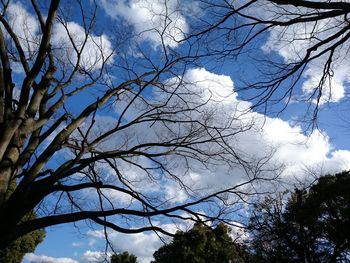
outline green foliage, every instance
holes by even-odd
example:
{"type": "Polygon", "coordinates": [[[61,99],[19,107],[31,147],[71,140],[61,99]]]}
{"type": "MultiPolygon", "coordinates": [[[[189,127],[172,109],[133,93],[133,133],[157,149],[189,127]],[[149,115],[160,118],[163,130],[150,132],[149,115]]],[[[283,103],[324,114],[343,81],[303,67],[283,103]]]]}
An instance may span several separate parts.
{"type": "Polygon", "coordinates": [[[229,229],[225,224],[220,224],[214,229],[210,229],[200,224],[195,224],[193,228],[187,232],[177,232],[173,240],[170,244],[165,245],[158,250],[154,254],[155,261],[152,263],[208,263],[206,262],[215,263],[233,263],[248,262],[248,256],[239,245],[234,243],[232,239],[229,235],[229,229]]]}
{"type": "MultiPolygon", "coordinates": [[[[45,236],[45,230],[37,230],[23,236],[19,238],[13,242],[5,249],[0,251],[0,263],[20,263],[26,253],[34,252],[37,245],[42,242],[45,236]]],[[[23,221],[27,221],[36,218],[36,213],[32,212],[23,217],[23,221]]]]}
{"type": "MultiPolygon", "coordinates": [[[[34,251],[37,245],[42,242],[45,236],[45,230],[37,230],[22,236],[13,242],[3,250],[0,250],[0,263],[20,263],[26,253],[30,253],[34,251]]],[[[24,216],[21,222],[29,221],[37,217],[35,212],[33,211],[24,216]]],[[[11,192],[13,192],[16,186],[16,182],[13,180],[10,184],[10,186],[7,193],[6,198],[8,198],[11,192]]]]}
{"type": "Polygon", "coordinates": [[[129,253],[125,251],[125,252],[118,254],[112,255],[111,259],[111,263],[137,263],[137,257],[132,254],[129,254],[129,253]]]}
{"type": "Polygon", "coordinates": [[[250,226],[252,230],[253,237],[252,246],[259,257],[263,258],[269,262],[342,262],[348,260],[350,249],[350,176],[349,172],[345,172],[332,176],[328,175],[320,178],[316,184],[307,191],[296,190],[290,197],[284,209],[282,200],[267,199],[256,207],[255,214],[251,219],[250,226]]]}

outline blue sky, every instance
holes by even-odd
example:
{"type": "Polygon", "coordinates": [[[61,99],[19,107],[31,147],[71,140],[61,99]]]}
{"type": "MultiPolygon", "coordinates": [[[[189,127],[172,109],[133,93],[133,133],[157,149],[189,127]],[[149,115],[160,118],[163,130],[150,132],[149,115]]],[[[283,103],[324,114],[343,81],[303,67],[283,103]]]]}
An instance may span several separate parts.
{"type": "MultiPolygon", "coordinates": [[[[297,88],[291,103],[280,115],[270,114],[266,115],[260,108],[241,116],[240,114],[252,106],[254,102],[245,100],[251,93],[234,92],[243,84],[242,79],[252,81],[258,76],[252,60],[243,55],[234,61],[207,61],[201,65],[192,65],[186,69],[183,76],[184,84],[179,84],[179,79],[170,74],[162,78],[167,88],[187,93],[184,97],[186,102],[202,104],[200,113],[208,111],[213,113],[212,125],[220,125],[233,116],[235,126],[251,124],[251,129],[241,132],[230,141],[238,152],[244,154],[245,158],[263,158],[271,152],[270,160],[264,167],[263,176],[270,176],[266,170],[276,166],[281,166],[280,176],[284,181],[283,187],[266,185],[260,187],[292,188],[298,180],[313,180],[312,173],[318,174],[333,173],[350,168],[350,145],[347,132],[348,125],[344,119],[348,110],[346,102],[349,77],[350,61],[335,67],[331,95],[326,88],[325,95],[321,98],[320,113],[318,122],[320,130],[310,130],[301,120],[307,106],[299,99],[309,95],[318,80],[322,59],[310,64],[297,88]]],[[[172,19],[161,39],[156,29],[161,29],[164,24],[164,0],[153,1],[147,0],[136,1],[98,0],[97,24],[86,44],[81,61],[83,67],[96,74],[102,66],[101,55],[111,55],[107,63],[108,67],[118,66],[110,74],[111,78],[105,81],[111,86],[125,78],[125,70],[121,67],[124,57],[120,54],[123,50],[136,72],[142,72],[144,66],[140,49],[148,54],[154,62],[160,62],[164,51],[161,46],[162,40],[165,47],[173,50],[184,51],[188,47],[173,40],[181,40],[185,35],[190,33],[195,19],[202,16],[199,2],[168,0],[168,11],[172,19]],[[134,33],[128,41],[129,46],[124,46],[122,30],[130,30],[134,33]],[[119,30],[120,35],[116,36],[113,30],[119,30]]],[[[105,241],[102,227],[84,222],[53,227],[46,230],[46,238],[37,248],[35,252],[25,256],[24,262],[82,263],[99,262],[104,256],[105,241]]],[[[209,187],[220,189],[227,184],[234,184],[243,180],[243,172],[239,166],[230,166],[225,162],[214,159],[203,165],[191,160],[188,171],[180,158],[165,159],[171,170],[177,173],[183,181],[204,193],[209,187]],[[238,174],[238,178],[232,178],[232,174],[238,174]]],[[[95,124],[102,130],[107,129],[123,115],[122,121],[126,123],[134,118],[145,107],[144,100],[153,103],[169,99],[173,107],[183,107],[182,101],[165,96],[159,87],[151,87],[144,92],[143,100],[137,100],[124,114],[125,102],[128,98],[121,94],[119,104],[113,104],[99,111],[95,124]]],[[[277,29],[271,31],[258,41],[257,47],[249,53],[250,58],[258,54],[272,57],[285,62],[292,61],[296,54],[304,51],[307,44],[301,41],[289,43],[290,32],[281,33],[277,29]]],[[[109,238],[118,253],[126,250],[137,255],[141,263],[150,262],[153,253],[162,243],[156,234],[151,232],[128,235],[110,231],[109,238]]],[[[136,168],[128,164],[123,164],[121,170],[128,171],[128,179],[135,181],[135,189],[142,190],[151,196],[157,194],[175,203],[181,203],[190,198],[180,185],[166,179],[159,179],[158,185],[151,182],[136,168]]],[[[26,36],[26,30],[30,29],[34,39],[38,30],[38,26],[33,13],[24,1],[15,1],[10,7],[8,16],[18,35],[26,36]]],[[[147,142],[171,135],[167,134],[164,125],[138,125],[120,133],[120,138],[129,138],[131,144],[139,141],[147,142]]],[[[56,47],[63,62],[75,62],[76,58],[65,29],[58,24],[54,29],[52,44],[56,47]]],[[[96,84],[96,89],[68,101],[67,108],[74,114],[99,95],[105,86],[96,84]]],[[[78,43],[83,37],[82,19],[78,16],[68,16],[67,28],[78,43]]],[[[187,224],[181,222],[176,225],[165,219],[158,219],[155,223],[170,231],[189,228],[187,224]]],[[[100,146],[107,148],[124,144],[122,139],[113,138],[100,146]]],[[[130,200],[121,194],[109,196],[121,205],[127,205],[130,200]]],[[[130,223],[127,219],[115,217],[123,226],[144,223],[136,220],[130,223]]],[[[69,153],[64,152],[49,164],[54,166],[69,153]]],[[[110,178],[115,177],[111,171],[101,166],[100,169],[110,178]]],[[[23,73],[19,68],[15,82],[20,82],[23,73]]],[[[152,165],[140,157],[138,162],[145,166],[152,165]]],[[[190,112],[192,118],[202,118],[198,112],[190,112]]],[[[81,130],[88,129],[90,119],[83,124],[81,130]]],[[[77,84],[85,83],[85,79],[77,78],[77,84]]],[[[216,152],[215,146],[204,150],[216,152]]],[[[281,101],[276,107],[282,107],[285,101],[281,101]]],[[[292,33],[301,28],[290,28],[292,33]]],[[[29,43],[28,50],[36,47],[29,43]]],[[[187,118],[185,114],[178,118],[187,118]]],[[[307,26],[303,34],[307,34],[307,26]]],[[[50,201],[55,201],[54,196],[50,201]]]]}

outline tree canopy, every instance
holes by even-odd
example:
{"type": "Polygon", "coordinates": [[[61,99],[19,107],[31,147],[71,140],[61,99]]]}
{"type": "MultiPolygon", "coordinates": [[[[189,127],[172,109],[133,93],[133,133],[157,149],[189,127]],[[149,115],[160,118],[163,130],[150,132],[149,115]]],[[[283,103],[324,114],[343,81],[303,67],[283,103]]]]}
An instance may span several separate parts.
{"type": "MultiPolygon", "coordinates": [[[[4,249],[0,249],[0,263],[21,263],[23,258],[26,253],[33,253],[38,244],[42,242],[45,236],[45,230],[36,230],[32,232],[20,237],[14,241],[8,246],[4,249]]],[[[36,219],[34,212],[28,214],[24,220],[32,219],[36,219]]]]}
{"type": "Polygon", "coordinates": [[[266,261],[271,262],[345,262],[349,259],[350,251],[350,196],[349,192],[350,182],[350,175],[348,171],[334,175],[329,175],[321,177],[308,191],[298,190],[292,193],[285,207],[283,204],[283,199],[278,200],[271,198],[266,199],[264,202],[256,206],[255,214],[251,219],[250,225],[253,235],[252,246],[257,254],[266,261]]]}
{"type": "Polygon", "coordinates": [[[125,251],[125,252],[117,254],[112,255],[111,258],[111,263],[137,263],[137,257],[132,254],[129,254],[129,253],[125,251]]]}
{"type": "Polygon", "coordinates": [[[221,223],[212,229],[198,223],[193,226],[193,228],[186,232],[179,231],[175,235],[171,243],[164,245],[154,253],[154,259],[153,263],[178,263],[182,262],[195,263],[203,263],[210,262],[214,263],[245,262],[249,262],[249,254],[246,252],[237,244],[231,239],[229,228],[225,225],[221,223]]]}
{"type": "MultiPolygon", "coordinates": [[[[5,248],[0,250],[0,263],[21,263],[23,258],[26,253],[33,253],[38,244],[42,242],[45,236],[45,229],[39,229],[20,237],[11,243],[5,248]]],[[[36,212],[32,210],[21,219],[21,222],[24,222],[38,218],[37,217],[36,212]]],[[[7,195],[10,195],[13,190],[15,189],[16,185],[14,181],[12,181],[8,189],[7,195]]]]}

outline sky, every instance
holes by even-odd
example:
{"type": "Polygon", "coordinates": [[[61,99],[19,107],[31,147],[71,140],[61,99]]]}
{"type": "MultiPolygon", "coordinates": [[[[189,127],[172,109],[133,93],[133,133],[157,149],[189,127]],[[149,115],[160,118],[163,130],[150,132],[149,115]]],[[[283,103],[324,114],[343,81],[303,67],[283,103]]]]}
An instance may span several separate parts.
{"type": "MultiPolygon", "coordinates": [[[[335,173],[344,170],[350,169],[350,145],[346,131],[347,123],[341,120],[346,112],[347,86],[350,80],[350,65],[348,60],[341,60],[335,67],[330,90],[327,86],[320,101],[321,111],[319,122],[320,129],[315,129],[310,133],[298,120],[305,108],[297,99],[279,116],[265,114],[257,109],[241,115],[254,104],[244,99],[243,95],[235,91],[240,82],[239,76],[244,73],[245,78],[254,78],[252,66],[244,64],[246,59],[244,57],[235,62],[240,64],[239,68],[232,62],[222,62],[218,68],[214,62],[186,69],[183,79],[185,84],[179,85],[179,80],[174,77],[166,80],[167,86],[185,94],[186,101],[194,105],[202,105],[199,112],[191,112],[189,116],[177,116],[177,118],[203,118],[202,113],[209,111],[213,114],[209,121],[213,126],[217,126],[234,116],[233,130],[246,125],[252,126],[249,130],[237,134],[231,144],[248,160],[269,157],[269,161],[262,166],[262,175],[269,176],[270,169],[279,168],[284,183],[282,188],[293,188],[297,181],[313,180],[315,174],[335,173]]],[[[118,50],[112,31],[107,29],[107,25],[115,25],[127,28],[134,33],[132,40],[135,46],[128,47],[129,56],[138,57],[136,46],[141,46],[156,57],[157,52],[162,52],[162,44],[168,48],[180,50],[184,48],[179,41],[192,31],[193,19],[201,16],[200,2],[180,0],[168,0],[166,10],[163,0],[127,0],[123,1],[111,0],[98,0],[98,23],[85,44],[80,61],[82,68],[94,72],[98,71],[103,65],[103,58],[110,57],[108,64],[119,63],[118,50]],[[168,12],[170,26],[166,27],[162,39],[158,36],[164,27],[164,11],[168,12]]],[[[99,262],[104,259],[105,238],[103,230],[100,226],[89,227],[89,223],[79,222],[46,229],[46,236],[35,252],[26,255],[23,262],[28,263],[50,262],[54,263],[99,262]]],[[[212,189],[220,189],[229,183],[234,184],[244,180],[242,168],[230,166],[225,161],[213,160],[205,165],[192,161],[186,169],[181,158],[167,160],[171,169],[181,175],[180,179],[195,189],[201,189],[201,195],[212,189]],[[232,177],[233,173],[241,176],[232,177]]],[[[302,28],[292,26],[287,31],[271,30],[258,45],[258,52],[277,57],[285,62],[293,62],[296,56],[302,54],[311,43],[304,41],[289,41],[295,31],[302,36],[308,35],[312,29],[308,25],[302,28]]],[[[149,232],[130,235],[110,231],[109,239],[117,252],[128,251],[136,255],[141,263],[151,262],[152,255],[163,243],[155,233],[149,232]]],[[[39,37],[39,26],[34,15],[23,1],[14,1],[9,7],[7,16],[16,33],[23,39],[33,40],[22,43],[29,53],[37,48],[36,41],[39,37]]],[[[58,24],[54,28],[52,43],[53,47],[60,47],[57,54],[67,66],[75,62],[74,48],[69,41],[69,37],[73,38],[79,47],[83,46],[84,30],[79,19],[73,17],[67,26],[71,36],[68,36],[65,28],[58,24]]],[[[147,180],[147,175],[125,163],[120,163],[121,169],[129,172],[130,180],[139,180],[134,187],[151,193],[162,192],[166,198],[175,203],[185,201],[188,197],[182,186],[169,180],[160,185],[147,180]]],[[[120,134],[120,138],[128,138],[128,143],[150,142],[171,136],[161,124],[151,126],[140,124],[133,127],[120,134]]],[[[124,115],[125,121],[132,120],[146,107],[144,100],[161,102],[167,99],[173,108],[182,108],[184,102],[178,98],[168,97],[155,88],[141,100],[137,100],[124,115]]],[[[299,86],[298,96],[309,96],[321,74],[322,59],[309,65],[299,86]]],[[[112,107],[113,115],[107,112],[95,119],[99,129],[107,129],[122,113],[123,105],[112,107]]],[[[172,232],[190,227],[184,223],[176,225],[160,220],[157,224],[172,232]]],[[[324,38],[338,21],[328,21],[328,23],[317,25],[321,28],[319,38],[324,38]]],[[[72,110],[78,110],[82,103],[87,103],[95,94],[79,98],[79,105],[75,99],[69,104],[72,110]]],[[[99,145],[104,149],[111,147],[124,147],[121,139],[99,145]]],[[[130,200],[122,194],[109,196],[121,205],[127,204],[130,200]]],[[[254,7],[249,12],[257,12],[262,16],[269,16],[270,8],[265,6],[266,10],[254,9],[259,7],[254,7]]],[[[145,160],[139,157],[138,162],[144,165],[151,165],[145,160]]],[[[215,152],[217,148],[208,146],[205,150],[215,152]]],[[[345,57],[344,51],[339,51],[338,58],[345,57]]],[[[85,129],[90,126],[88,121],[80,128],[85,129]]],[[[22,73],[17,67],[18,81],[22,73]]],[[[105,171],[108,176],[112,176],[109,171],[105,171]]],[[[176,129],[177,125],[169,128],[176,129]]],[[[271,186],[261,185],[262,188],[271,186]]]]}

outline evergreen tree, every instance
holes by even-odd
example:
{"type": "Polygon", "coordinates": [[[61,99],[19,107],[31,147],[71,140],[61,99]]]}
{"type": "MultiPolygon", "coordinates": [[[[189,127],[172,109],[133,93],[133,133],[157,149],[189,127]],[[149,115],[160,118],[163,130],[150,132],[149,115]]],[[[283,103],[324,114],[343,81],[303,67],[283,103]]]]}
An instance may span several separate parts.
{"type": "MultiPolygon", "coordinates": [[[[4,249],[0,249],[0,263],[20,263],[26,253],[34,252],[37,245],[42,242],[45,236],[45,229],[36,230],[29,233],[25,235],[20,237],[14,241],[8,246],[4,249]]],[[[36,213],[32,210],[22,218],[21,223],[37,218],[36,213]]],[[[12,192],[13,192],[16,186],[16,181],[12,180],[8,189],[6,197],[7,199],[12,192]]]]}
{"type": "Polygon", "coordinates": [[[254,215],[251,219],[250,226],[252,230],[253,238],[251,245],[259,256],[269,262],[345,262],[349,261],[350,245],[350,175],[348,171],[331,176],[331,175],[321,177],[315,185],[311,187],[309,191],[295,190],[284,207],[281,200],[267,199],[256,207],[254,215]]]}
{"type": "Polygon", "coordinates": [[[135,255],[131,254],[129,254],[126,250],[125,252],[118,254],[116,254],[112,255],[111,259],[111,263],[137,263],[137,257],[135,255]]]}
{"type": "MultiPolygon", "coordinates": [[[[0,250],[0,263],[20,263],[26,253],[34,252],[37,245],[42,242],[45,236],[45,230],[37,230],[22,236],[13,242],[8,246],[4,249],[0,250]]],[[[22,221],[27,221],[36,218],[36,214],[32,211],[25,216],[22,221]]]]}
{"type": "Polygon", "coordinates": [[[221,223],[216,228],[211,229],[200,224],[195,224],[193,228],[187,232],[177,232],[173,240],[170,244],[165,245],[155,252],[154,255],[155,261],[152,263],[208,263],[206,262],[215,263],[233,263],[248,262],[248,254],[237,244],[233,241],[229,234],[230,232],[228,227],[221,223]]]}

